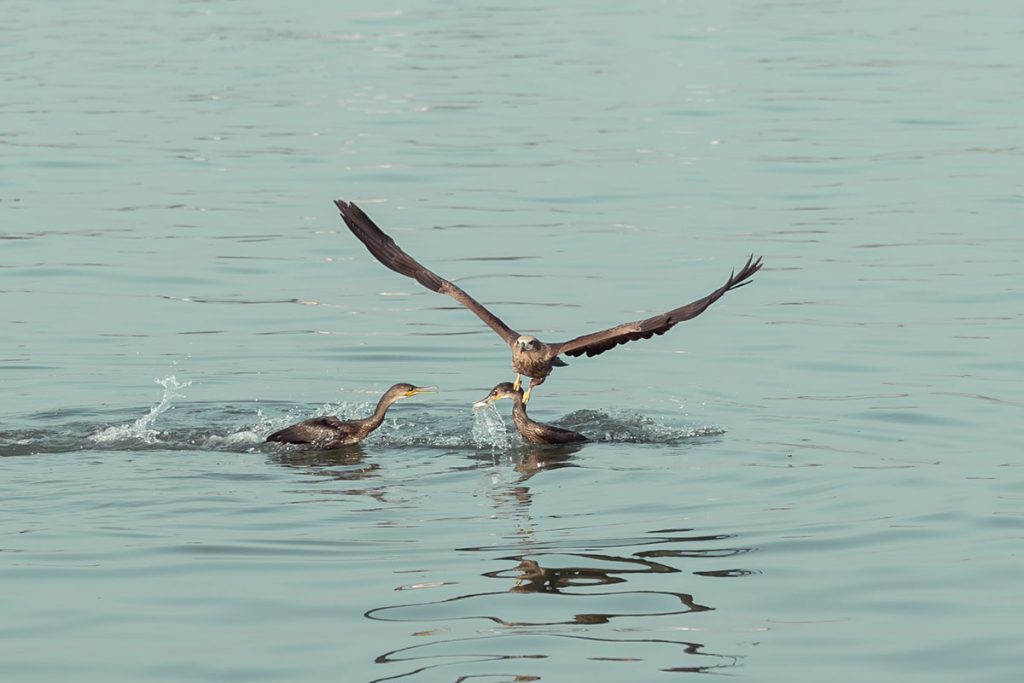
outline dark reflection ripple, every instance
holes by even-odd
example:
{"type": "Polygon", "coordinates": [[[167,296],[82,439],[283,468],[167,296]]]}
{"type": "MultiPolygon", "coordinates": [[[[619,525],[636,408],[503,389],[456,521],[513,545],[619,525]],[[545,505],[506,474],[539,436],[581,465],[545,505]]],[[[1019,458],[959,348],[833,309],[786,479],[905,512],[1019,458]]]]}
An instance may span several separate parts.
{"type": "MultiPolygon", "coordinates": [[[[433,602],[413,603],[373,609],[365,613],[366,618],[382,621],[416,621],[426,618],[443,621],[481,619],[507,626],[552,626],[562,624],[605,624],[620,617],[644,617],[676,615],[691,612],[707,611],[713,608],[695,603],[692,595],[665,591],[629,591],[576,593],[561,589],[543,590],[549,583],[544,581],[520,583],[517,579],[516,585],[507,592],[489,592],[464,595],[433,602]],[[653,603],[662,602],[661,598],[666,598],[668,609],[630,612],[578,613],[567,619],[532,621],[522,618],[513,619],[483,614],[457,614],[460,610],[457,603],[491,597],[487,608],[497,607],[496,602],[503,602],[506,596],[518,593],[541,593],[588,598],[591,603],[600,602],[603,597],[615,597],[608,602],[617,602],[620,597],[629,596],[631,602],[640,602],[648,598],[654,597],[653,603]]],[[[607,584],[625,581],[620,579],[600,582],[607,584]]],[[[527,605],[527,610],[536,608],[527,605]]]]}
{"type": "MultiPolygon", "coordinates": [[[[758,573],[748,569],[727,568],[693,571],[689,564],[743,556],[754,549],[730,544],[735,535],[698,533],[692,528],[659,529],[639,536],[538,541],[530,531],[508,544],[456,548],[457,553],[499,553],[492,559],[505,565],[482,573],[482,577],[506,583],[502,590],[461,593],[435,600],[388,605],[369,610],[363,615],[369,620],[423,624],[417,633],[433,638],[430,642],[397,648],[376,657],[376,663],[413,666],[410,670],[375,680],[391,680],[442,667],[456,667],[464,674],[456,679],[533,680],[544,671],[524,665],[523,660],[573,657],[572,671],[582,677],[597,662],[645,662],[660,671],[701,673],[737,667],[740,659],[735,655],[708,653],[703,643],[661,637],[656,631],[700,630],[691,616],[717,609],[684,589],[697,590],[703,577],[738,578],[758,573]],[[503,630],[494,636],[473,637],[452,633],[456,624],[468,622],[503,630]],[[485,663],[515,669],[507,674],[469,672],[485,663]],[[637,631],[650,633],[650,637],[635,637],[637,631]],[[624,637],[623,631],[634,633],[634,637],[624,637]],[[663,589],[658,583],[670,581],[663,589]],[[618,547],[622,552],[607,552],[618,547]]],[[[521,482],[493,495],[500,506],[511,496],[520,511],[532,501],[532,493],[521,482]]],[[[607,676],[607,670],[595,669],[594,676],[607,676]]]]}
{"type": "MultiPolygon", "coordinates": [[[[560,641],[569,640],[588,652],[601,651],[601,655],[582,656],[571,664],[577,676],[589,672],[595,681],[609,672],[600,664],[604,662],[642,662],[649,658],[651,650],[657,649],[659,658],[666,651],[677,657],[696,658],[688,665],[658,667],[660,671],[678,673],[722,673],[739,665],[739,655],[706,652],[703,643],[665,638],[612,638],[578,634],[552,633],[524,630],[512,634],[459,638],[414,645],[389,651],[373,660],[379,664],[418,665],[409,671],[373,679],[372,683],[406,678],[436,669],[485,663],[523,670],[530,668],[530,660],[545,660],[559,655],[567,649],[560,641]],[[516,653],[494,651],[502,648],[516,649],[516,653]],[[531,652],[524,647],[533,647],[531,652]]],[[[540,674],[509,672],[472,674],[457,676],[456,681],[482,680],[519,681],[541,680],[540,674]]]]}

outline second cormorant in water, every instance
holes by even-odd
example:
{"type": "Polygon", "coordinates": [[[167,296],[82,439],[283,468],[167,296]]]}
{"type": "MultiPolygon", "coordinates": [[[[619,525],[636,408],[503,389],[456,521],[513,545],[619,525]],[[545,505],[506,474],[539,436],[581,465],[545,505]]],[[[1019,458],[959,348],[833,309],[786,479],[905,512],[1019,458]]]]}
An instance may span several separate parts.
{"type": "Polygon", "coordinates": [[[507,398],[513,399],[513,421],[518,432],[525,441],[535,444],[563,444],[587,441],[587,437],[577,432],[547,424],[535,422],[527,415],[523,389],[515,387],[513,383],[505,382],[494,387],[487,397],[475,403],[474,408],[482,407],[496,400],[507,398]]]}
{"type": "Polygon", "coordinates": [[[270,434],[265,441],[308,445],[317,449],[328,450],[356,444],[381,425],[388,409],[394,402],[421,393],[436,392],[436,387],[419,387],[404,383],[398,383],[389,388],[380,399],[373,414],[368,418],[344,421],[335,416],[324,416],[310,419],[270,434]]]}

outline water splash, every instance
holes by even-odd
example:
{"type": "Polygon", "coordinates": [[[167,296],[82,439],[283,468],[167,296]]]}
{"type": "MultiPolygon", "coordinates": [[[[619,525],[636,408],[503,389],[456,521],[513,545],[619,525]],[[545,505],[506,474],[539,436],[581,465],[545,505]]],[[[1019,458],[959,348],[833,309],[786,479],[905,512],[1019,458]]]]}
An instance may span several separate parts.
{"type": "Polygon", "coordinates": [[[168,410],[173,408],[172,401],[186,397],[181,391],[191,385],[191,381],[180,383],[173,375],[162,379],[153,380],[163,386],[164,391],[160,402],[156,405],[144,416],[130,423],[106,428],[89,436],[90,440],[98,444],[107,445],[127,441],[146,444],[156,444],[162,433],[152,427],[157,417],[168,410]]]}
{"type": "MultiPolygon", "coordinates": [[[[64,409],[26,416],[26,426],[0,430],[0,457],[91,450],[206,450],[236,452],[272,451],[280,445],[263,443],[268,433],[318,414],[336,414],[345,419],[365,416],[372,408],[371,404],[340,402],[307,407],[251,401],[240,404],[191,403],[184,401],[184,390],[191,385],[171,376],[154,381],[164,389],[161,398],[148,409],[64,409]]],[[[456,412],[409,405],[386,420],[383,425],[366,439],[365,446],[372,449],[417,447],[456,450],[475,450],[511,456],[525,445],[504,414],[491,405],[471,412],[463,408],[456,412]]],[[[720,427],[668,424],[631,411],[577,410],[551,423],[583,433],[594,442],[648,444],[677,444],[716,438],[725,433],[720,427]]]]}
{"type": "Polygon", "coordinates": [[[223,435],[215,434],[203,435],[198,444],[216,450],[245,450],[263,444],[266,435],[261,431],[243,428],[239,431],[223,435]]]}
{"type": "Polygon", "coordinates": [[[575,411],[556,421],[558,426],[582,432],[595,441],[626,443],[666,444],[688,441],[704,437],[715,437],[726,433],[723,428],[712,426],[697,426],[685,427],[664,425],[647,416],[632,411],[618,410],[609,413],[598,410],[583,409],[575,411]]]}
{"type": "Polygon", "coordinates": [[[473,442],[478,448],[505,449],[511,447],[512,439],[506,428],[503,420],[493,404],[489,404],[473,410],[474,419],[471,433],[473,442]]]}

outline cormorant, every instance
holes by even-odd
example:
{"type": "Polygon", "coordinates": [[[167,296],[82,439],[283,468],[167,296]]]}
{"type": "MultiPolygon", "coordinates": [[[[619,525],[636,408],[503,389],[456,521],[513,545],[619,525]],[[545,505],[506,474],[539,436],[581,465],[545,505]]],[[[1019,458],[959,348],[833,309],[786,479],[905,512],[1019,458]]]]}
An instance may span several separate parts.
{"type": "Polygon", "coordinates": [[[577,432],[547,424],[535,422],[527,415],[522,387],[515,387],[513,383],[505,382],[495,386],[485,398],[473,404],[474,408],[482,407],[494,401],[507,398],[513,399],[513,421],[518,432],[525,441],[535,444],[563,444],[587,441],[587,437],[577,432]]]}
{"type": "Polygon", "coordinates": [[[344,421],[335,416],[325,416],[309,419],[270,434],[266,439],[267,442],[278,442],[296,444],[305,444],[317,449],[328,450],[356,444],[381,425],[389,407],[397,401],[420,393],[435,392],[436,387],[419,387],[404,383],[398,383],[389,388],[380,399],[372,415],[368,418],[344,421]]]}

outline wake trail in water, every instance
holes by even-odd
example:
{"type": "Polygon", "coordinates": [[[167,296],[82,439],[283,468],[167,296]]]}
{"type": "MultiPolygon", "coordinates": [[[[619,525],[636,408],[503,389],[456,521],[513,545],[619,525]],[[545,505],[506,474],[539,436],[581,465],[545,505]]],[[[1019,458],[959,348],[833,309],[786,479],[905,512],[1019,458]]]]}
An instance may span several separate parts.
{"type": "Polygon", "coordinates": [[[152,408],[146,415],[128,424],[108,427],[90,436],[89,440],[101,445],[107,445],[129,441],[134,441],[149,445],[156,444],[162,433],[152,427],[157,417],[173,407],[172,403],[174,399],[186,398],[181,391],[191,385],[191,382],[179,383],[174,375],[165,378],[153,380],[164,387],[163,395],[159,403],[152,408]]]}
{"type": "MultiPolygon", "coordinates": [[[[185,402],[189,381],[180,381],[174,376],[153,380],[162,387],[162,397],[139,418],[126,417],[120,409],[107,424],[97,424],[97,411],[87,409],[54,411],[28,417],[29,421],[45,422],[45,426],[0,432],[0,456],[99,450],[114,451],[174,450],[179,451],[278,452],[298,450],[303,447],[264,443],[266,435],[287,425],[319,415],[338,415],[343,419],[366,416],[372,409],[371,403],[326,403],[312,410],[293,405],[277,408],[275,404],[249,402],[242,405],[215,405],[185,402]],[[276,417],[267,417],[262,409],[272,409],[276,417]]],[[[394,448],[413,447],[502,452],[520,449],[526,446],[511,424],[511,417],[498,412],[494,404],[475,410],[447,410],[442,414],[435,409],[403,410],[387,417],[384,423],[361,443],[366,448],[394,448]]],[[[682,427],[665,425],[639,413],[622,411],[577,410],[552,423],[581,432],[597,443],[676,444],[722,435],[725,431],[716,427],[682,427]]]]}

